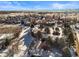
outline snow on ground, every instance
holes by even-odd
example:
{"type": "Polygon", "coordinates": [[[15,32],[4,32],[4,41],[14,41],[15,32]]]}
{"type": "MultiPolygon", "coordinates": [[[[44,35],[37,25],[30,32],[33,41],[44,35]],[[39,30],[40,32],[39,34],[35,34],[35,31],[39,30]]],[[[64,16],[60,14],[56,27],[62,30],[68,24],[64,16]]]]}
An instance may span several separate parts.
{"type": "MultiPolygon", "coordinates": [[[[33,37],[29,34],[31,29],[30,27],[25,27],[21,30],[23,31],[21,32],[19,37],[18,40],[20,39],[20,44],[18,49],[20,50],[19,53],[16,54],[16,52],[13,56],[15,57],[24,56],[25,53],[28,53],[24,51],[26,51],[27,50],[33,40],[33,37]]],[[[1,53],[0,52],[0,56],[4,56],[2,57],[6,56],[10,56],[8,54],[9,49],[10,51],[10,46],[6,49],[1,53]]],[[[14,41],[14,43],[15,43],[15,42],[14,41]]]]}
{"type": "Polygon", "coordinates": [[[75,57],[76,56],[74,52],[75,52],[73,47],[69,47],[71,48],[68,48],[70,52],[72,57],[75,57]]]}
{"type": "Polygon", "coordinates": [[[31,35],[29,34],[30,32],[30,27],[27,28],[25,28],[21,31],[23,32],[21,33],[19,38],[21,38],[21,40],[19,40],[23,43],[20,45],[19,46],[20,52],[19,53],[14,55],[15,56],[22,56],[26,53],[28,52],[25,52],[28,48],[33,40],[31,39],[33,39],[31,35]]]}
{"type": "Polygon", "coordinates": [[[55,48],[53,48],[53,50],[51,54],[52,57],[61,57],[62,55],[61,51],[59,49],[55,48]]]}
{"type": "Polygon", "coordinates": [[[5,49],[1,54],[0,52],[0,56],[3,57],[7,56],[9,49],[5,49]]]}
{"type": "Polygon", "coordinates": [[[21,38],[20,42],[22,43],[19,45],[19,50],[21,51],[17,54],[14,54],[14,57],[18,56],[22,56],[24,53],[24,52],[27,48],[27,46],[24,46],[24,42],[23,42],[25,34],[26,36],[28,32],[26,32],[28,28],[26,29],[22,29],[22,31],[19,37],[20,38],[21,38]]]}

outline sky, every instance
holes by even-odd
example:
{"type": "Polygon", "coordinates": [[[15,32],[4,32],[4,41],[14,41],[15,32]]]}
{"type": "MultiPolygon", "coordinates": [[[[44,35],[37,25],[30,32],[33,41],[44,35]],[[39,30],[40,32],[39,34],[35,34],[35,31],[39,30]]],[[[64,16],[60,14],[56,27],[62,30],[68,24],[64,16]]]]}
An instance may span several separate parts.
{"type": "Polygon", "coordinates": [[[79,9],[79,1],[0,1],[0,10],[50,10],[63,9],[79,9]]]}

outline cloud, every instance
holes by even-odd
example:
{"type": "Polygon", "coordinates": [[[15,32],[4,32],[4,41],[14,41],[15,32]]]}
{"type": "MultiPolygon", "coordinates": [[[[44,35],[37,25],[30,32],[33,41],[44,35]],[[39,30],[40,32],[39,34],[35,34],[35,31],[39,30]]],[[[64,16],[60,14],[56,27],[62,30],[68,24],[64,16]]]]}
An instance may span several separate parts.
{"type": "Polygon", "coordinates": [[[17,1],[3,1],[1,2],[0,0],[0,10],[46,10],[46,9],[48,10],[51,9],[49,10],[54,9],[78,9],[79,7],[79,2],[66,2],[62,1],[65,3],[59,2],[51,2],[53,1],[49,2],[44,2],[40,1],[36,2],[38,1],[34,2],[29,2],[31,3],[25,2],[23,2],[19,1],[21,2],[17,1]]]}
{"type": "Polygon", "coordinates": [[[11,1],[7,1],[5,2],[0,2],[0,10],[25,10],[26,8],[21,6],[21,4],[20,3],[16,1],[12,2],[11,1]]]}
{"type": "Polygon", "coordinates": [[[63,4],[55,3],[53,4],[52,5],[53,9],[63,9],[64,7],[64,5],[63,4]]]}
{"type": "Polygon", "coordinates": [[[68,3],[63,4],[61,3],[55,3],[51,4],[51,7],[54,9],[78,9],[79,8],[79,4],[76,2],[70,2],[68,3]]]}
{"type": "Polygon", "coordinates": [[[35,10],[42,10],[49,9],[42,6],[38,5],[35,6],[34,5],[32,9],[35,10]]]}

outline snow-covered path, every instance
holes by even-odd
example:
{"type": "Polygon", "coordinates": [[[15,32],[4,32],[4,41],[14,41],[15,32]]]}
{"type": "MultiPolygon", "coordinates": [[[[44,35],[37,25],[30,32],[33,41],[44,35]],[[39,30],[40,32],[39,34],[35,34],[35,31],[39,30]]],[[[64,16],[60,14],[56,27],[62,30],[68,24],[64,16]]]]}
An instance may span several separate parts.
{"type": "Polygon", "coordinates": [[[15,56],[23,56],[26,55],[24,54],[28,52],[25,52],[29,49],[28,48],[33,40],[31,39],[33,39],[31,35],[29,34],[31,29],[30,27],[26,28],[28,27],[24,28],[23,28],[21,33],[19,37],[20,41],[18,41],[22,44],[19,45],[19,48],[20,52],[19,53],[14,55],[15,56]]]}

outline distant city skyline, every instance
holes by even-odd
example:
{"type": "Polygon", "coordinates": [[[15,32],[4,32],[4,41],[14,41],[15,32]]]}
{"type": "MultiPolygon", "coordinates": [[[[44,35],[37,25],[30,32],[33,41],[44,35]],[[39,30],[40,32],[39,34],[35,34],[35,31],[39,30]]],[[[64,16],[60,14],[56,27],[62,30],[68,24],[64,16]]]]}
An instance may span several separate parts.
{"type": "Polygon", "coordinates": [[[62,9],[79,9],[79,1],[0,1],[0,10],[56,10],[59,9],[57,10],[62,9]]]}

